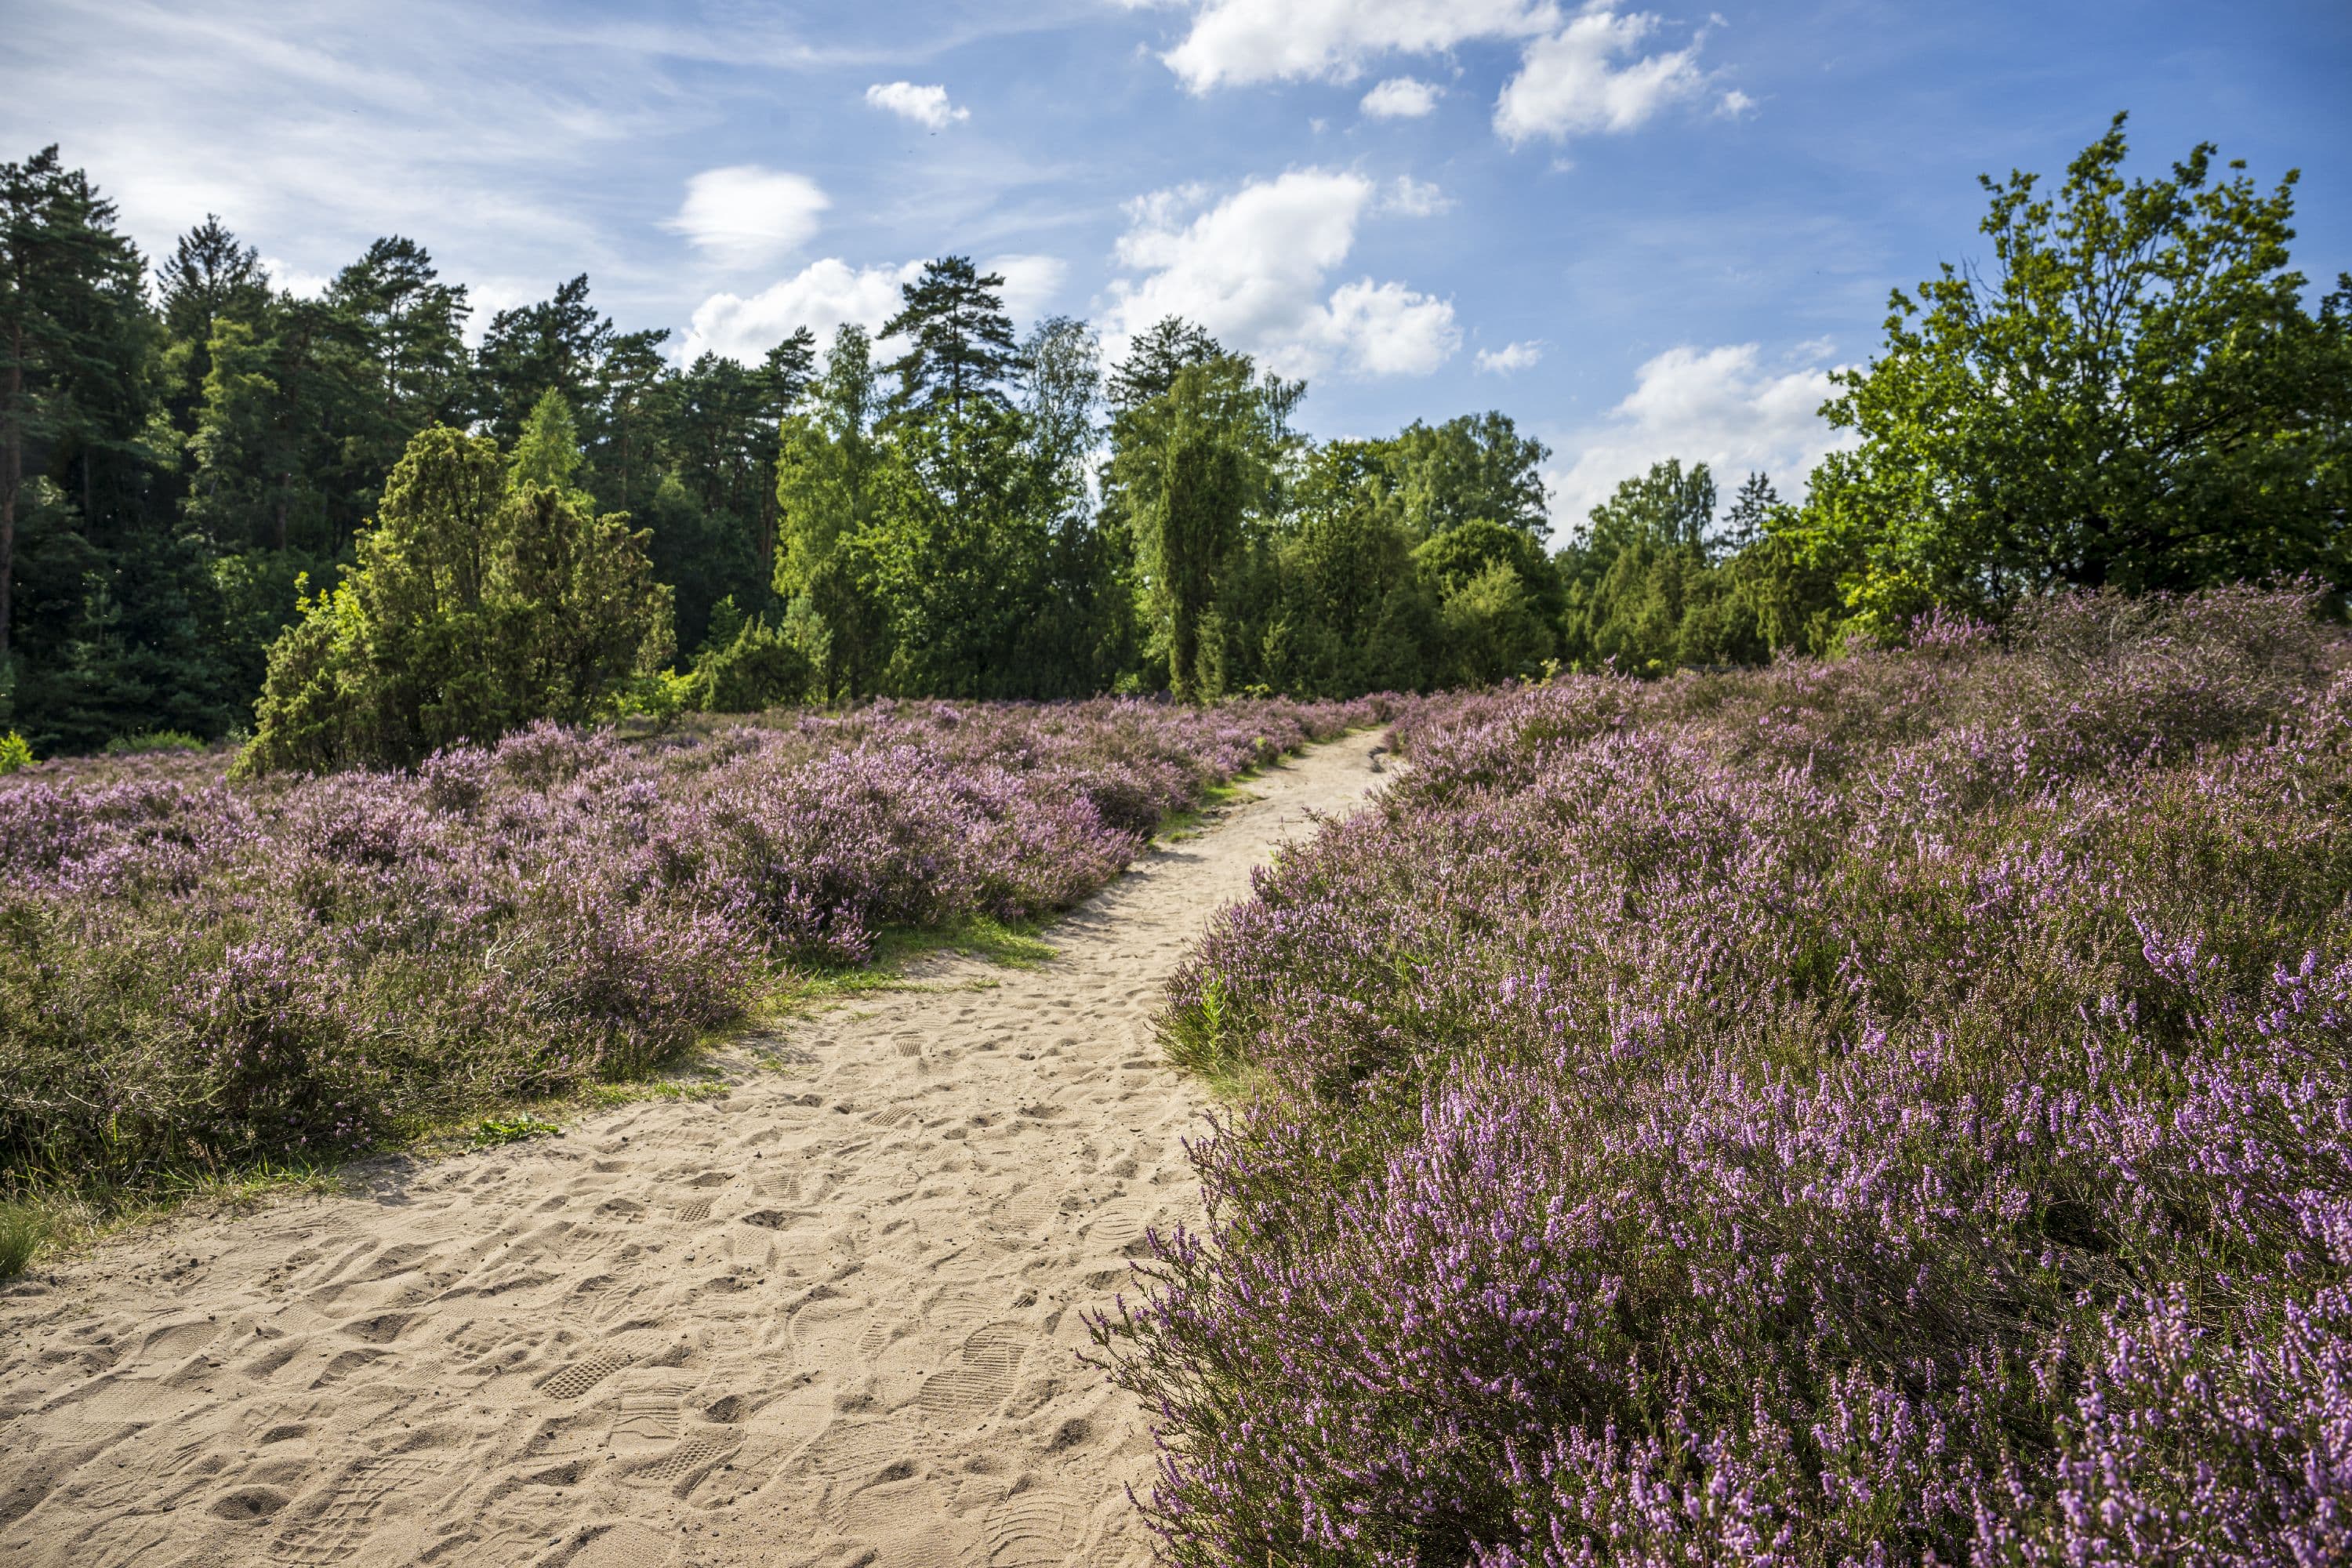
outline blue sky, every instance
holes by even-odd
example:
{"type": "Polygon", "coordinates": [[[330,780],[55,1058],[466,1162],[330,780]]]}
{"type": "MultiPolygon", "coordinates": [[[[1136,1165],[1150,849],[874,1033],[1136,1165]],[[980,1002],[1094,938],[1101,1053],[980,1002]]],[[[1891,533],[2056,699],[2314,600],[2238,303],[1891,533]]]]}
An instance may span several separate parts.
{"type": "Polygon", "coordinates": [[[2059,171],[2117,110],[2131,110],[2136,163],[2152,171],[2209,139],[2266,184],[2301,165],[2299,266],[2323,285],[2352,262],[2352,5],[2335,4],[1787,4],[1703,13],[1522,0],[1057,0],[997,5],[239,4],[1,0],[0,157],[57,142],[110,193],[151,255],[210,210],[257,246],[289,286],[312,287],[382,233],[413,236],[488,310],[540,298],[580,270],[623,327],[670,326],[679,347],[756,355],[793,324],[879,318],[913,262],[954,250],[1002,267],[1017,312],[1086,315],[1108,342],[1168,310],[1202,319],[1230,345],[1311,381],[1303,421],[1317,435],[1379,435],[1411,420],[1498,406],[1551,444],[1556,516],[1574,519],[1616,479],[1669,453],[1796,480],[1831,438],[1814,415],[1831,368],[1871,354],[1889,289],[1980,252],[1979,172],[2059,171]]]}

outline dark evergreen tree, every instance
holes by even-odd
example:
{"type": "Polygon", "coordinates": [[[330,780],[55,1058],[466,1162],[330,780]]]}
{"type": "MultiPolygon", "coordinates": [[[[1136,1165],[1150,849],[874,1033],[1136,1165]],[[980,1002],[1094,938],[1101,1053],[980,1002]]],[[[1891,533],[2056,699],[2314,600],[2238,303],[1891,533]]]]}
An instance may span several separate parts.
{"type": "Polygon", "coordinates": [[[1171,315],[1132,339],[1129,353],[1111,372],[1105,391],[1113,410],[1123,412],[1141,406],[1166,395],[1172,389],[1178,374],[1184,368],[1223,357],[1223,351],[1215,339],[1198,325],[1171,315]]]}
{"type": "Polygon", "coordinates": [[[975,399],[1010,407],[1006,385],[1022,367],[1012,322],[1002,304],[1003,276],[978,273],[969,258],[950,256],[929,262],[917,280],[902,285],[902,307],[881,330],[880,338],[903,340],[907,350],[886,368],[899,383],[890,396],[888,414],[894,423],[914,414],[942,410],[961,416],[975,399]]]}

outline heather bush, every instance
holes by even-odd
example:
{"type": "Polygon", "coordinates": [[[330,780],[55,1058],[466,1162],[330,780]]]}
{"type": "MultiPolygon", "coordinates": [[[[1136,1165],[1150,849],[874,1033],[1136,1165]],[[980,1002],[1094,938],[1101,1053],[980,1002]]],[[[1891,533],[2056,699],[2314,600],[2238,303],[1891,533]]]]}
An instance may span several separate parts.
{"type": "Polygon", "coordinates": [[[0,1184],[147,1182],[173,1171],[289,1157],[332,1158],[487,1107],[645,1074],[741,1016],[781,966],[861,963],[886,928],[1034,919],[1073,903],[1118,873],[1156,823],[1240,771],[1386,711],[1378,706],[1261,702],[1203,710],[1108,701],[1067,705],[896,705],[631,739],[540,723],[489,745],[436,752],[415,770],[231,783],[225,756],[164,752],[45,764],[0,786],[0,1184]]]}
{"type": "Polygon", "coordinates": [[[1178,1058],[1238,1083],[1240,1099],[1195,1152],[1211,1214],[1206,1232],[1158,1237],[1144,1296],[1096,1325],[1109,1364],[1157,1411],[1163,1470],[1149,1504],[1176,1561],[1198,1563],[2322,1563],[2352,1552],[2352,688],[2342,643],[2297,595],[2232,589],[2180,600],[2056,600],[1999,634],[1963,620],[1921,625],[1908,650],[1644,684],[1586,677],[1422,708],[1397,726],[1412,764],[1377,806],[1281,857],[1173,983],[1166,1033],[1178,1058]]]}

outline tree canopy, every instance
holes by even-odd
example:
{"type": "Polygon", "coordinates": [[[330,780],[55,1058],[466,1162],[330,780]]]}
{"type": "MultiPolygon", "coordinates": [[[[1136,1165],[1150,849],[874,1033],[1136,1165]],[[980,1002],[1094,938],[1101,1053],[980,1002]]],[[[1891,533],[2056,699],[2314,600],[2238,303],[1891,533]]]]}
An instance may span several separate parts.
{"type": "Polygon", "coordinates": [[[955,254],[925,264],[878,332],[852,322],[824,343],[802,327],[759,353],[680,354],[665,330],[616,323],[580,274],[472,329],[473,302],[417,240],[387,235],[310,293],[276,287],[252,245],[209,214],[150,268],[100,192],[53,148],[0,168],[0,728],[46,755],[161,729],[217,738],[257,729],[257,766],[392,760],[538,717],[910,695],[1048,698],[1107,692],[1344,694],[1606,668],[1650,676],[1894,637],[1933,605],[1994,616],[2057,587],[2162,589],[2300,574],[2351,588],[2352,280],[2319,297],[2291,263],[2294,174],[2265,189],[2203,146],[2158,177],[2129,176],[2120,119],[2048,191],[2030,174],[1984,182],[1990,254],[1895,295],[1880,353],[1841,378],[1825,413],[1848,438],[1789,499],[1756,472],[1727,500],[1707,464],[1662,457],[1577,520],[1551,517],[1547,446],[1498,410],[1414,421],[1393,434],[1313,441],[1297,427],[1306,390],[1173,315],[1105,348],[1087,322],[1057,316],[1017,329],[1000,277],[955,254]]]}
{"type": "Polygon", "coordinates": [[[1838,565],[1847,605],[1864,628],[1885,636],[1930,603],[1997,610],[2021,596],[2065,586],[2181,589],[2235,580],[2310,573],[2341,585],[2352,577],[2345,533],[2352,467],[2352,279],[2307,310],[2305,279],[2290,265],[2294,172],[2265,193],[2233,162],[2221,174],[2212,145],[2198,145],[2163,178],[2126,178],[2125,117],[2074,160],[2054,195],[2031,173],[1984,180],[1991,268],[1948,264],[1913,292],[1894,294],[1883,353],[1864,368],[1844,374],[1826,416],[1860,439],[1816,472],[1800,537],[1811,554],[1838,565]]]}

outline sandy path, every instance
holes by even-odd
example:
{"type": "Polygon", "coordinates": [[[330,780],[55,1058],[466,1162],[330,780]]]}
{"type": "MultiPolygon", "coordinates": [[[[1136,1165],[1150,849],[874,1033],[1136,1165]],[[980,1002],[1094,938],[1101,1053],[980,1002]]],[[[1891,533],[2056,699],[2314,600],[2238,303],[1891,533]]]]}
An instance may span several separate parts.
{"type": "Polygon", "coordinates": [[[1249,871],[1315,812],[1344,812],[1375,784],[1360,735],[1269,773],[1202,835],[1156,852],[1050,933],[1060,956],[1033,972],[942,965],[930,979],[954,988],[872,995],[751,1043],[787,1060],[780,1071],[731,1063],[724,1100],[645,1104],[584,1120],[559,1139],[371,1173],[352,1196],[280,1202],[250,1217],[173,1222],[0,1291],[0,1562],[17,1563],[570,1564],[1091,1564],[1148,1562],[1150,1545],[1122,1489],[1150,1476],[1148,1437],[1135,1405],[1078,1363],[1083,1310],[1117,1289],[1146,1226],[1198,1212],[1180,1142],[1202,1108],[1198,1092],[1162,1064],[1149,1030],[1165,977],[1215,908],[1247,894],[1249,871]]]}

